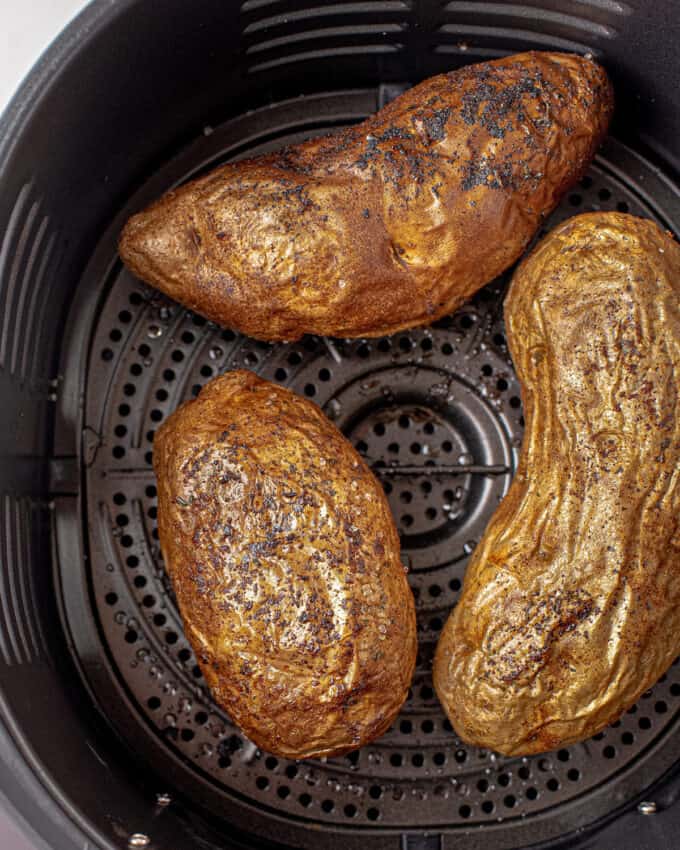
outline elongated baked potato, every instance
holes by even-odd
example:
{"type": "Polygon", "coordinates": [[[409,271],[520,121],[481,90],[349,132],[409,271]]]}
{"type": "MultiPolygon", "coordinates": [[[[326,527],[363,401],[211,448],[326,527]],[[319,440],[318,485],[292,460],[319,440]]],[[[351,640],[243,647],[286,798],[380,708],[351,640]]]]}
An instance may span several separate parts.
{"type": "Polygon", "coordinates": [[[470,561],[460,601],[445,627],[435,654],[434,687],[457,733],[470,743],[514,756],[544,751],[589,737],[620,716],[670,665],[680,651],[680,246],[652,222],[616,213],[592,213],[572,218],[550,233],[516,271],[505,305],[508,342],[523,389],[526,429],[517,475],[470,561]]]}
{"type": "Polygon", "coordinates": [[[211,380],[195,400],[180,407],[156,433],[154,467],[158,481],[158,528],[164,560],[177,597],[186,632],[214,698],[254,742],[270,752],[293,759],[342,753],[363,745],[387,730],[407,696],[416,658],[415,604],[400,559],[398,536],[382,489],[362,458],[314,404],[243,370],[211,380]]]}
{"type": "Polygon", "coordinates": [[[294,340],[308,333],[345,337],[377,336],[432,321],[452,311],[478,289],[513,263],[521,254],[544,217],[585,168],[606,131],[612,110],[612,92],[603,68],[580,56],[554,53],[526,53],[441,74],[414,87],[360,125],[265,156],[225,166],[169,194],[127,223],[120,241],[120,255],[134,273],[178,301],[217,322],[264,340],[294,340]]]}

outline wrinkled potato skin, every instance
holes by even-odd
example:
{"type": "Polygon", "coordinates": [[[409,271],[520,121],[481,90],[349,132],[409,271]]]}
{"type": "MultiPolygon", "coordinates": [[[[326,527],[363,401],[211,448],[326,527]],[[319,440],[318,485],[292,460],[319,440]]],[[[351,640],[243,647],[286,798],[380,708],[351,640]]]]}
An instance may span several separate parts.
{"type": "Polygon", "coordinates": [[[158,482],[158,528],[164,560],[177,597],[186,632],[214,698],[257,745],[270,752],[293,759],[343,753],[371,741],[389,728],[407,695],[416,657],[415,605],[400,558],[398,536],[382,489],[360,456],[314,404],[249,372],[235,371],[210,381],[195,400],[181,406],[156,433],[154,466],[158,482]]]}
{"type": "Polygon", "coordinates": [[[470,561],[460,602],[446,624],[436,652],[434,675],[436,690],[457,732],[467,742],[513,756],[541,752],[587,738],[614,721],[657,681],[680,651],[680,247],[654,223],[619,213],[592,213],[572,218],[550,233],[516,271],[505,306],[508,341],[523,391],[526,431],[517,475],[470,561]]]}
{"type": "Polygon", "coordinates": [[[120,256],[135,274],[188,307],[221,324],[264,340],[294,340],[307,333],[344,337],[371,337],[429,323],[450,312],[519,257],[542,221],[585,168],[606,132],[612,109],[612,92],[603,68],[577,55],[532,52],[471,66],[429,79],[408,91],[360,125],[262,157],[225,166],[169,194],[127,223],[120,241],[120,256]]]}

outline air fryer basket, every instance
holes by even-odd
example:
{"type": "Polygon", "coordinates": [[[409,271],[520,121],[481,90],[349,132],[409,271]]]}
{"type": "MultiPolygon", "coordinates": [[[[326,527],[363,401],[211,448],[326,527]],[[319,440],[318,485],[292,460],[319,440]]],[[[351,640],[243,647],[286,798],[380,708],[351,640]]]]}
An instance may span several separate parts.
{"type": "Polygon", "coordinates": [[[620,721],[585,743],[529,759],[503,758],[458,742],[432,691],[431,660],[439,631],[458,595],[467,560],[513,476],[524,425],[517,382],[503,337],[502,301],[507,275],[489,285],[455,315],[430,327],[368,342],[306,338],[297,344],[268,346],[209,323],[134,280],[116,257],[116,238],[126,217],[166,189],[216,164],[265,151],[360,120],[425,75],[532,47],[590,52],[606,64],[619,94],[616,125],[588,173],[544,227],[586,209],[616,209],[650,217],[679,235],[680,61],[673,38],[673,4],[592,0],[523,3],[366,1],[314,5],[304,0],[193,1],[103,0],[93,3],[56,43],[25,84],[0,125],[0,386],[3,414],[0,507],[0,789],[17,818],[54,848],[147,846],[162,850],[267,846],[439,850],[459,847],[498,850],[525,847],[672,848],[680,823],[680,806],[672,805],[680,788],[680,665],[676,664],[620,721]],[[397,721],[383,738],[347,757],[294,763],[256,750],[211,700],[186,640],[158,550],[152,457],[154,428],[213,375],[231,368],[249,368],[316,401],[373,464],[395,514],[418,608],[419,656],[412,691],[397,721]],[[409,468],[397,477],[386,467],[393,458],[409,468]]]}

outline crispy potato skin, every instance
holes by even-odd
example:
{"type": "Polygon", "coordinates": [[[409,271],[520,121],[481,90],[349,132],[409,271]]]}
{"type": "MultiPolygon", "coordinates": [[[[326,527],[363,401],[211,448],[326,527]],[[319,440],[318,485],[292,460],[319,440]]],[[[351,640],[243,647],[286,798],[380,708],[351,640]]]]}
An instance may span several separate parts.
{"type": "Polygon", "coordinates": [[[195,400],[181,406],[156,433],[154,466],[158,482],[158,525],[165,564],[174,587],[187,634],[214,698],[257,745],[277,755],[295,759],[342,753],[361,746],[386,731],[407,696],[416,658],[415,605],[400,558],[399,539],[382,489],[360,456],[314,404],[247,371],[235,371],[210,381],[195,400]]]}
{"type": "Polygon", "coordinates": [[[572,218],[551,232],[516,271],[505,305],[508,342],[523,389],[526,429],[517,475],[470,561],[460,601],[445,626],[436,652],[434,674],[435,688],[458,734],[470,743],[511,755],[537,753],[587,738],[618,718],[670,665],[680,651],[680,247],[654,223],[619,213],[592,213],[572,218]]]}
{"type": "Polygon", "coordinates": [[[183,304],[217,322],[264,340],[294,340],[307,333],[344,337],[377,336],[430,322],[450,312],[519,257],[546,214],[552,210],[563,193],[583,172],[607,130],[614,100],[604,69],[577,55],[532,52],[471,66],[424,81],[358,126],[262,157],[225,166],[167,195],[127,223],[120,241],[120,256],[135,274],[183,304]]]}

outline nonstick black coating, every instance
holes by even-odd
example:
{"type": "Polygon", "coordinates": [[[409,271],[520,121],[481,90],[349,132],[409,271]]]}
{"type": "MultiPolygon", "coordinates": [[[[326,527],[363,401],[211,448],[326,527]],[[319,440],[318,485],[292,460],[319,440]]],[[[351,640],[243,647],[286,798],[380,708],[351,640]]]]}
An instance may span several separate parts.
{"type": "Polygon", "coordinates": [[[468,550],[509,478],[521,426],[513,375],[497,325],[499,289],[493,286],[447,325],[367,346],[310,340],[286,352],[234,339],[155,298],[119,269],[113,246],[124,217],[173,183],[215,161],[357,120],[419,78],[472,61],[527,48],[590,51],[605,62],[619,94],[614,134],[636,151],[609,142],[584,185],[575,188],[558,215],[623,204],[677,230],[678,202],[673,180],[680,160],[680,62],[673,35],[673,3],[590,2],[526,4],[366,2],[315,5],[301,2],[96,2],[74,23],[33,73],[2,120],[0,131],[0,389],[3,393],[0,622],[0,753],[6,766],[0,785],[14,807],[54,847],[126,847],[131,835],[148,836],[157,849],[247,846],[343,846],[401,848],[565,846],[672,848],[680,819],[672,780],[656,786],[676,761],[677,667],[633,713],[589,748],[510,765],[458,746],[428,692],[427,655],[445,608],[454,602],[468,550]],[[252,752],[200,689],[155,552],[146,438],[155,421],[214,371],[238,364],[253,368],[317,399],[368,455],[390,454],[392,442],[421,462],[467,456],[497,470],[493,476],[471,472],[427,497],[421,476],[406,484],[389,481],[420,601],[422,633],[421,677],[397,727],[372,749],[321,765],[290,765],[252,752]],[[429,366],[472,387],[455,414],[428,375],[429,366]],[[134,386],[133,429],[118,416],[127,384],[134,386]],[[382,364],[394,372],[386,386],[361,379],[382,364]],[[657,803],[658,814],[642,816],[635,804],[643,796],[657,803]],[[429,442],[441,427],[448,433],[434,447],[429,442]]]}

